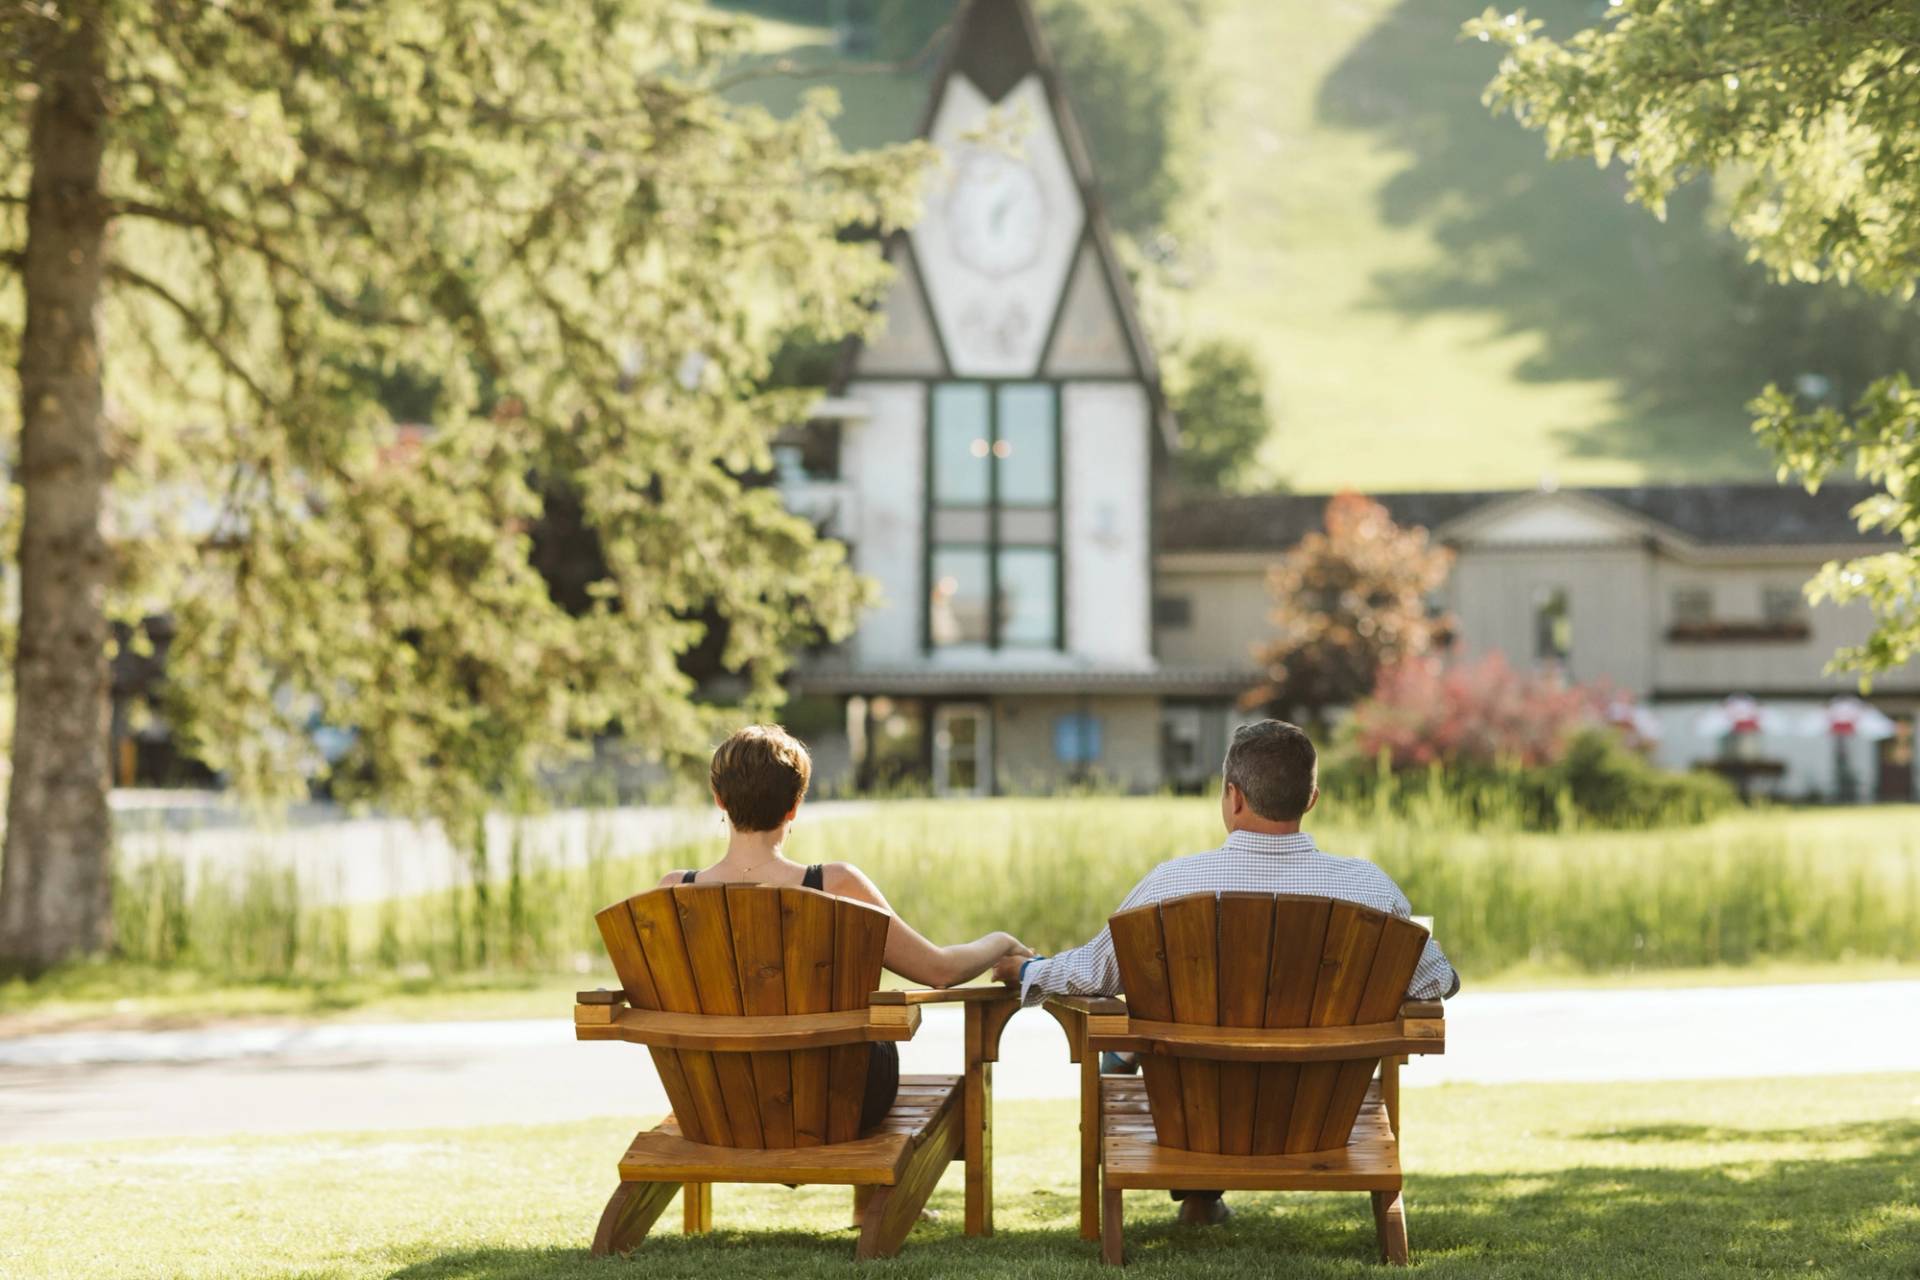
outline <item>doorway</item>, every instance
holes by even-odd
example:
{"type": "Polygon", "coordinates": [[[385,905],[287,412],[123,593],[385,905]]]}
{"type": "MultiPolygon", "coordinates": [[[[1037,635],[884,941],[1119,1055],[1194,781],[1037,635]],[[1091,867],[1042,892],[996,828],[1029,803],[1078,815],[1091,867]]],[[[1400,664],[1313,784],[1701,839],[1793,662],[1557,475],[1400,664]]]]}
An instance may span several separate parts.
{"type": "Polygon", "coordinates": [[[939,796],[977,796],[989,794],[991,789],[991,726],[990,709],[985,703],[944,703],[935,708],[933,719],[933,790],[939,796]]]}

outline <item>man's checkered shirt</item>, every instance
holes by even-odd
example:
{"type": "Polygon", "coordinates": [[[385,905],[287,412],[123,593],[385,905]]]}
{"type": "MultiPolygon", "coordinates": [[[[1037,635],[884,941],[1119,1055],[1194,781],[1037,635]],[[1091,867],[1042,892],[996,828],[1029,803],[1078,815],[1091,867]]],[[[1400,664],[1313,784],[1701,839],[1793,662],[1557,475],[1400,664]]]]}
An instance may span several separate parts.
{"type": "MultiPolygon", "coordinates": [[[[1234,830],[1220,849],[1167,861],[1154,869],[1128,894],[1115,913],[1196,893],[1229,891],[1299,894],[1338,898],[1408,918],[1412,907],[1395,882],[1372,862],[1324,854],[1306,832],[1279,836],[1234,830]]],[[[1088,944],[1026,965],[1022,979],[1022,1002],[1033,1005],[1048,995],[1103,995],[1120,993],[1121,981],[1110,930],[1104,927],[1088,944]]],[[[1437,999],[1457,991],[1458,977],[1437,943],[1429,939],[1408,988],[1409,999],[1437,999]]]]}

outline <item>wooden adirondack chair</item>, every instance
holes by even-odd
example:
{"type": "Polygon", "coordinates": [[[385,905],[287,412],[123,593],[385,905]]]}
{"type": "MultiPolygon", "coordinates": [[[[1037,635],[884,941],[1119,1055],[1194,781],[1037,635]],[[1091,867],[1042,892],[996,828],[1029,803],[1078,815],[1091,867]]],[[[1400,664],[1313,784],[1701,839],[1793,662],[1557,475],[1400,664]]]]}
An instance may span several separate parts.
{"type": "Polygon", "coordinates": [[[1018,1008],[1014,993],[1001,986],[902,992],[877,992],[890,916],[867,905],[802,888],[695,884],[647,891],[597,913],[596,920],[623,990],[581,993],[574,1013],[577,1039],[618,1040],[648,1045],[674,1112],[662,1124],[638,1134],[619,1163],[620,1183],[604,1210],[592,1245],[595,1255],[631,1252],[682,1187],[686,1231],[711,1229],[713,1182],[852,1185],[859,1260],[896,1254],[948,1163],[966,1160],[966,1233],[991,1234],[991,1068],[1006,1019],[1018,1008]],[[864,1135],[858,1131],[872,1043],[911,1039],[920,1022],[920,1004],[966,1001],[965,1076],[901,1076],[897,1101],[881,1125],[864,1135]]]}
{"type": "Polygon", "coordinates": [[[1109,919],[1126,999],[1050,999],[1082,1071],[1082,1235],[1101,1238],[1104,1261],[1123,1263],[1122,1193],[1130,1188],[1370,1191],[1382,1261],[1405,1265],[1408,1256],[1399,1157],[1399,1068],[1408,1054],[1444,1052],[1444,1018],[1439,1002],[1407,1002],[1404,996],[1429,933],[1416,924],[1347,901],[1295,895],[1204,893],[1120,913],[1109,919]],[[1096,1063],[1101,1050],[1138,1052],[1141,1076],[1101,1076],[1096,1063]]]}

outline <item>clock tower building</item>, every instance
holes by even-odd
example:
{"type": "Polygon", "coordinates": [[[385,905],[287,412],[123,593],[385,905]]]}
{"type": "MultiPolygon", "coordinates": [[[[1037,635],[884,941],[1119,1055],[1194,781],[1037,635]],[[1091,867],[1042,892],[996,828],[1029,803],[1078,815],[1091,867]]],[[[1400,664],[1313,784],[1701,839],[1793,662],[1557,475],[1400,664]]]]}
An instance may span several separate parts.
{"type": "Polygon", "coordinates": [[[800,692],[844,699],[848,750],[860,784],[924,778],[943,795],[1039,790],[1081,779],[1143,789],[1161,784],[1161,703],[1175,678],[1155,661],[1152,626],[1154,482],[1172,432],[1153,361],[1110,239],[1088,157],[1028,0],[972,0],[959,10],[921,129],[938,152],[919,223],[885,246],[896,277],[883,303],[884,331],[847,352],[833,404],[839,417],[839,461],[830,531],[848,543],[856,569],[879,584],[881,599],[845,645],[802,669],[800,692]]]}

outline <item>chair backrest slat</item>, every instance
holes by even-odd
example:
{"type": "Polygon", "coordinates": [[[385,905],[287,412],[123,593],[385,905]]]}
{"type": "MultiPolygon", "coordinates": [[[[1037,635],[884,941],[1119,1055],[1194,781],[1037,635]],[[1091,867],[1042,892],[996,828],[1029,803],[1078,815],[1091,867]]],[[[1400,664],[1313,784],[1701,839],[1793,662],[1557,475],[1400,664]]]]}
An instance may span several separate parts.
{"type": "MultiPolygon", "coordinates": [[[[864,1007],[878,982],[889,917],[848,900],[835,902],[834,968],[832,978],[832,1003],[835,1011],[864,1007]]],[[[866,1079],[873,1050],[871,1044],[841,1045],[829,1050],[828,1143],[847,1141],[857,1137],[866,1079]]]]}
{"type": "MultiPolygon", "coordinates": [[[[1219,1026],[1259,1029],[1264,1023],[1275,905],[1271,895],[1224,893],[1219,898],[1218,957],[1219,1026]]],[[[1220,1113],[1221,1151],[1228,1154],[1249,1154],[1252,1150],[1257,1111],[1260,1063],[1223,1063],[1220,1067],[1220,1113]]]]}
{"type": "MultiPolygon", "coordinates": [[[[1143,909],[1117,914],[1109,922],[1124,990],[1128,993],[1128,1008],[1135,1016],[1156,1021],[1172,1021],[1172,1001],[1168,983],[1161,916],[1157,909],[1143,909]]],[[[1142,1062],[1143,1083],[1150,1099],[1150,1108],[1163,1144],[1185,1149],[1187,1142],[1181,1101],[1182,1079],[1178,1062],[1158,1055],[1147,1055],[1142,1062]]]]}
{"type": "MultiPolygon", "coordinates": [[[[783,983],[787,1012],[795,1014],[830,1012],[833,1007],[834,937],[835,903],[823,894],[797,889],[782,889],[779,898],[782,920],[783,983]]],[[[828,1094],[830,1079],[830,1049],[815,1049],[790,1054],[795,1146],[818,1146],[828,1141],[828,1094]]]]}
{"type": "MultiPolygon", "coordinates": [[[[595,917],[633,1007],[720,1018],[783,1016],[865,1008],[879,981],[890,916],[872,907],[805,889],[747,885],[695,884],[655,889],[608,908],[595,917]]],[[[860,1044],[799,1051],[744,1052],[651,1050],[684,1134],[693,1141],[747,1148],[810,1146],[857,1137],[871,1045],[860,1044]]]]}
{"type": "MultiPolygon", "coordinates": [[[[782,912],[779,892],[765,893],[756,886],[730,885],[725,887],[727,912],[741,1008],[746,1015],[783,1015],[787,1014],[783,968],[782,912]]],[[[789,1052],[756,1052],[749,1057],[764,1147],[779,1149],[796,1146],[789,1052]]]]}
{"type": "MultiPolygon", "coordinates": [[[[638,1009],[658,1011],[665,1009],[643,949],[630,902],[622,900],[596,913],[596,922],[622,985],[627,1004],[638,1009]]],[[[655,1049],[652,1054],[671,1106],[682,1121],[683,1132],[695,1140],[704,1140],[698,1108],[679,1054],[670,1049],[655,1049]]]]}
{"type": "MultiPolygon", "coordinates": [[[[1278,895],[1274,896],[1274,933],[1269,958],[1263,1026],[1288,1030],[1308,1026],[1331,909],[1331,899],[1278,895]]],[[[1253,1154],[1276,1154],[1284,1152],[1300,1075],[1299,1063],[1264,1063],[1259,1066],[1255,1122],[1250,1146],[1253,1154]]]]}
{"type": "MultiPolygon", "coordinates": [[[[1193,895],[1119,914],[1109,921],[1130,1013],[1138,1019],[1212,1026],[1285,1029],[1350,1026],[1392,1020],[1403,998],[1428,935],[1413,923],[1351,902],[1317,897],[1230,893],[1193,895]]],[[[1250,1063],[1144,1054],[1142,1066],[1158,1141],[1167,1147],[1231,1154],[1299,1153],[1345,1145],[1379,1060],[1356,1047],[1354,1057],[1309,1063],[1250,1063]]]]}
{"type": "MultiPolygon", "coordinates": [[[[680,885],[669,890],[678,911],[684,940],[703,1014],[735,1018],[743,1013],[727,901],[728,885],[680,885]]],[[[759,1110],[759,1103],[750,1060],[742,1054],[722,1053],[712,1057],[735,1146],[758,1148],[766,1146],[759,1110]]]]}
{"type": "MultiPolygon", "coordinates": [[[[661,1009],[674,1013],[703,1013],[698,988],[682,932],[680,914],[670,890],[657,890],[628,900],[643,954],[652,973],[661,1009]]],[[[687,1135],[697,1141],[729,1146],[736,1145],[712,1053],[682,1050],[677,1057],[686,1082],[691,1118],[676,1105],[675,1113],[687,1135]]],[[[654,1053],[656,1064],[662,1059],[659,1052],[654,1053]]]]}

